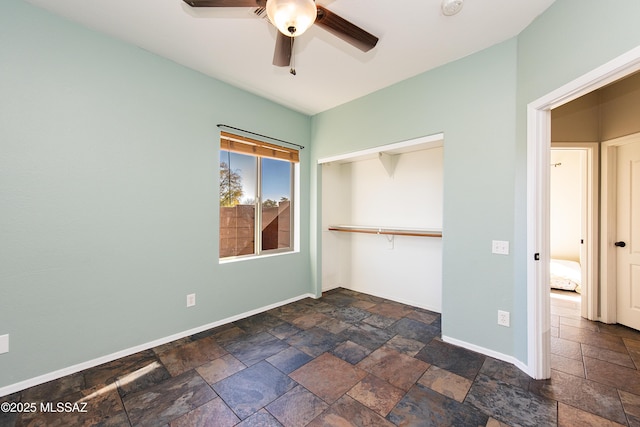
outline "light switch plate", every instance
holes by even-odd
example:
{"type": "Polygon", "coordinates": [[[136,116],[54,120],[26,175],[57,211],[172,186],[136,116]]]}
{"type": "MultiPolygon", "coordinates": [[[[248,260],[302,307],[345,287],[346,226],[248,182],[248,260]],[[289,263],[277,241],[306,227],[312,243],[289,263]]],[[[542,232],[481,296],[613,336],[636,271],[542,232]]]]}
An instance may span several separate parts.
{"type": "Polygon", "coordinates": [[[505,241],[493,240],[492,243],[492,253],[495,254],[508,255],[509,253],[509,241],[505,241]]]}
{"type": "Polygon", "coordinates": [[[187,302],[186,306],[189,307],[195,306],[196,304],[196,295],[194,294],[188,294],[187,297],[187,302]]]}
{"type": "Polygon", "coordinates": [[[0,338],[0,354],[5,353],[7,353],[9,350],[9,335],[7,334],[5,335],[1,335],[0,338]]]}

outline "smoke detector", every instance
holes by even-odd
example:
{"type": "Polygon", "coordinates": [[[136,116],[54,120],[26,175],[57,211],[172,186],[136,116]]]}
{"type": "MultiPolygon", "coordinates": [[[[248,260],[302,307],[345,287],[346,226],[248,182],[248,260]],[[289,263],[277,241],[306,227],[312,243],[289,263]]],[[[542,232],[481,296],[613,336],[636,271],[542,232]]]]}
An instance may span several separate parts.
{"type": "Polygon", "coordinates": [[[463,5],[463,0],[443,0],[441,7],[442,11],[445,16],[451,16],[457,14],[462,9],[463,5]]]}

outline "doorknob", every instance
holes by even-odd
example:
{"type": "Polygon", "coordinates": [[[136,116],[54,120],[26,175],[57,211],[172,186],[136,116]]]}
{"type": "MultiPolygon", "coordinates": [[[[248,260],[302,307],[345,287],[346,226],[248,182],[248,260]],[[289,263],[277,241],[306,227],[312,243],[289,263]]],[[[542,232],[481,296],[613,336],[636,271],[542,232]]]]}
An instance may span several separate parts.
{"type": "Polygon", "coordinates": [[[626,245],[627,244],[623,241],[618,241],[620,242],[615,242],[614,245],[618,247],[625,247],[626,245]]]}

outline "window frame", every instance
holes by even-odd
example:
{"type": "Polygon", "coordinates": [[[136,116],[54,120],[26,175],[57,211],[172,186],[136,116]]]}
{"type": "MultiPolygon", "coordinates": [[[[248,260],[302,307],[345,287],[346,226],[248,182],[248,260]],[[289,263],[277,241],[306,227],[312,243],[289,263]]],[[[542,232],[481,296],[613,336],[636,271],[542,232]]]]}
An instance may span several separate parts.
{"type": "MultiPolygon", "coordinates": [[[[253,253],[241,255],[221,256],[221,231],[222,221],[219,221],[218,228],[219,242],[218,259],[220,263],[224,263],[297,252],[299,221],[297,217],[299,192],[299,154],[298,150],[275,145],[225,132],[220,132],[220,141],[218,163],[223,161],[223,153],[229,152],[256,158],[255,180],[256,194],[254,200],[254,234],[253,253]],[[263,249],[263,230],[262,226],[263,214],[263,159],[271,159],[289,163],[289,238],[288,247],[269,249],[263,249]]],[[[222,208],[219,198],[219,208],[222,208]]],[[[218,187],[222,184],[219,180],[218,187]]]]}

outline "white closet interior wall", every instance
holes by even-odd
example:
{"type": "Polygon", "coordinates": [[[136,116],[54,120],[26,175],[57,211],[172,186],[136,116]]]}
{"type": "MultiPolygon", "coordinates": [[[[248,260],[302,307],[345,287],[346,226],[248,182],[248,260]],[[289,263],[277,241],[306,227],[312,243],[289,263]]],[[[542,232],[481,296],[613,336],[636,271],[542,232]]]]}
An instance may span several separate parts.
{"type": "Polygon", "coordinates": [[[395,236],[328,231],[328,227],[334,225],[347,225],[397,228],[442,229],[443,193],[443,147],[441,143],[435,147],[389,155],[385,154],[326,163],[322,163],[322,270],[323,290],[342,287],[441,312],[442,264],[442,239],[435,237],[409,236],[395,236]]]}

